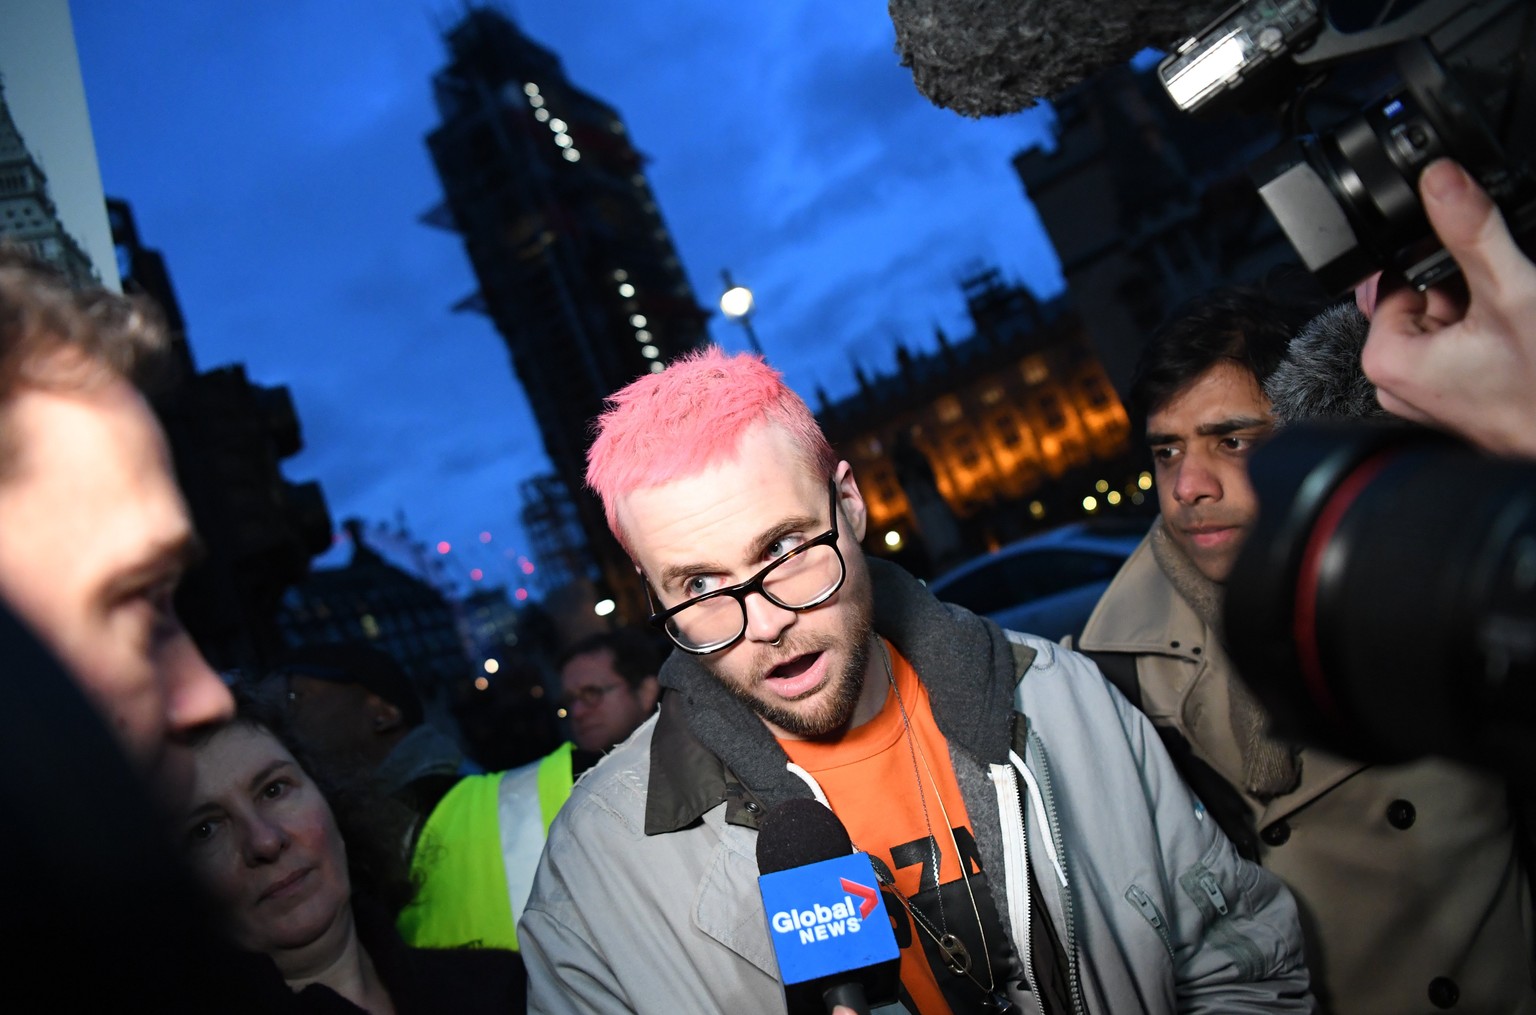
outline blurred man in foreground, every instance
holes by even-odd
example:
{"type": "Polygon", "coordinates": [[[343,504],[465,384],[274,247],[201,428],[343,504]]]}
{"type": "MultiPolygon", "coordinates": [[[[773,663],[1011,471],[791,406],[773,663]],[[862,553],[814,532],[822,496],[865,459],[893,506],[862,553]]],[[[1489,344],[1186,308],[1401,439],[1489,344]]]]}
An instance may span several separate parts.
{"type": "Polygon", "coordinates": [[[0,795],[7,833],[0,837],[0,862],[11,874],[3,948],[8,1000],[17,1010],[134,1008],[153,1011],[261,1010],[262,1000],[240,986],[239,958],[221,950],[200,901],[166,848],[166,832],[134,772],[164,797],[175,797],[189,786],[190,758],[183,744],[199,729],[228,718],[234,705],[225,686],[207,665],[173,612],[172,597],[196,544],[160,427],[130,380],[164,340],[145,309],[111,293],[74,293],[58,275],[14,249],[0,247],[0,595],[66,669],[72,686],[9,617],[0,618],[7,663],[0,795]],[[62,966],[73,970],[65,981],[39,974],[62,966]]]}
{"type": "Polygon", "coordinates": [[[74,675],[141,772],[154,781],[174,785],[184,782],[174,746],[190,731],[228,717],[234,708],[228,690],[206,663],[174,613],[172,596],[197,547],[189,516],[175,481],[164,434],[131,379],[164,340],[144,309],[105,292],[80,297],[47,272],[13,253],[0,253],[0,593],[74,675]]]}

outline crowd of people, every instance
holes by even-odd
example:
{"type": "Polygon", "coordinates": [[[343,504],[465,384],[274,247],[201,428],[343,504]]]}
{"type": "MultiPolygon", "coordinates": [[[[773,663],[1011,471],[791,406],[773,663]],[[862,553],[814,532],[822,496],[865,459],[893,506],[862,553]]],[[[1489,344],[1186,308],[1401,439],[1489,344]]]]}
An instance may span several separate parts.
{"type": "Polygon", "coordinates": [[[1489,454],[1536,458],[1536,270],[1485,193],[1458,166],[1442,160],[1424,171],[1420,191],[1431,224],[1461,269],[1459,280],[1422,292],[1371,279],[1346,306],[1302,308],[1250,290],[1212,294],[1149,338],[1129,401],[1152,458],[1160,516],[1076,637],[1063,646],[941,603],[904,570],[862,552],[869,516],[853,467],[838,458],[804,401],[760,358],[705,349],[631,383],[597,421],[587,476],[650,601],[656,631],[609,631],[567,647],[558,668],[572,740],[523,768],[485,773],[433,724],[401,667],[366,645],[304,647],[232,689],[203,659],[171,605],[197,544],[159,426],[142,393],[165,350],[151,307],[107,293],[77,291],[16,250],[0,250],[0,626],[13,670],[1,714],[9,827],[0,847],[17,876],[5,953],[23,1009],[372,1012],[783,1012],[786,1001],[758,888],[757,831],[779,803],[813,800],[833,812],[877,876],[901,956],[892,1012],[1536,1012],[1536,955],[1527,803],[1503,776],[1438,759],[1376,766],[1279,739],[1222,644],[1225,582],[1259,511],[1247,460],[1276,428],[1316,416],[1386,415],[1451,431],[1489,454]]]}

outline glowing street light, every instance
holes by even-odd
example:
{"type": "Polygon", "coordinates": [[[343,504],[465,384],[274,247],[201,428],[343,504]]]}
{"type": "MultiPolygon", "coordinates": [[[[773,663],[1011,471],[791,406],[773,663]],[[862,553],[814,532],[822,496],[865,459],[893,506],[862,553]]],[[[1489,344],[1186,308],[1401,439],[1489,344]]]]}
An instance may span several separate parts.
{"type": "Polygon", "coordinates": [[[745,331],[752,351],[760,357],[765,357],[763,349],[759,342],[751,323],[751,316],[754,306],[754,298],[751,290],[734,282],[728,270],[722,270],[722,279],[725,287],[720,300],[720,309],[725,316],[740,323],[745,331]]]}
{"type": "Polygon", "coordinates": [[[725,277],[728,288],[723,292],[720,302],[722,312],[732,319],[744,318],[752,311],[754,303],[753,293],[747,287],[739,285],[731,285],[730,277],[727,273],[725,277]]]}

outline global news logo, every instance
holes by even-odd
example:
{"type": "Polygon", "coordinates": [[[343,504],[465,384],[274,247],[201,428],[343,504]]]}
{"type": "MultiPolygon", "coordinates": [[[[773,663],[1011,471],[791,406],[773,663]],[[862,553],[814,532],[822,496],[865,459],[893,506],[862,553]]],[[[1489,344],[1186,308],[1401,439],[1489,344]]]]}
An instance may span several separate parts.
{"type": "Polygon", "coordinates": [[[863,922],[877,906],[878,890],[841,877],[840,886],[844,894],[841,900],[831,905],[815,903],[808,909],[788,909],[775,912],[770,919],[775,932],[782,934],[797,933],[801,944],[811,944],[859,932],[863,922]]]}

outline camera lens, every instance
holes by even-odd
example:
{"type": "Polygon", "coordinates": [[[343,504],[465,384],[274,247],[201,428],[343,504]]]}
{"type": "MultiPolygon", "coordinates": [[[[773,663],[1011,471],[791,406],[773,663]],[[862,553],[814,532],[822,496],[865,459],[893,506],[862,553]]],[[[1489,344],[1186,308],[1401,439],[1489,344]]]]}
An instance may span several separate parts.
{"type": "Polygon", "coordinates": [[[1392,761],[1434,752],[1536,771],[1536,541],[1536,465],[1486,458],[1438,434],[1411,426],[1318,425],[1290,427],[1254,457],[1251,474],[1261,502],[1260,518],[1228,580],[1225,619],[1230,655],[1275,719],[1277,731],[1362,760],[1392,761]]]}

